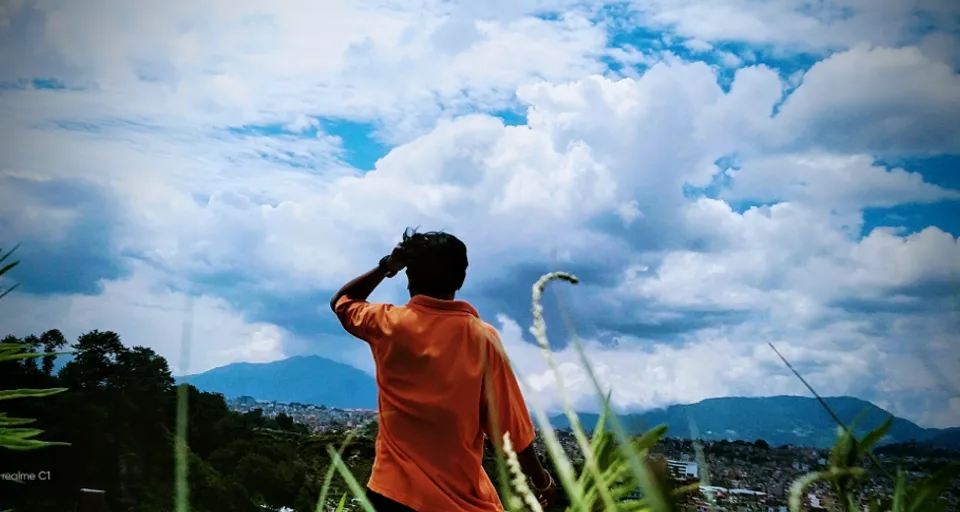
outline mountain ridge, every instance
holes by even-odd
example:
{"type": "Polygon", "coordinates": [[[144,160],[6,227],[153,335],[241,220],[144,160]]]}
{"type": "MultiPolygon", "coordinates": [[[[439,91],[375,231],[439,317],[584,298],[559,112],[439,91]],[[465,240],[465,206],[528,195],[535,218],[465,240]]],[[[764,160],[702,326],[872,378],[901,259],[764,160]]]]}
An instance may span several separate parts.
{"type": "MultiPolygon", "coordinates": [[[[827,447],[832,446],[836,439],[837,424],[816,398],[780,395],[765,397],[729,397],[709,398],[693,404],[679,404],[637,413],[617,415],[627,432],[636,433],[657,425],[667,424],[670,437],[697,438],[714,441],[725,440],[757,441],[761,439],[772,445],[789,445],[827,447]]],[[[906,419],[900,418],[865,400],[847,396],[825,397],[824,401],[846,426],[851,426],[859,415],[864,414],[853,430],[860,436],[880,425],[890,416],[894,417],[891,427],[881,444],[917,442],[924,443],[937,443],[939,447],[960,448],[960,442],[954,442],[960,431],[954,433],[949,429],[924,428],[906,419]]],[[[584,427],[592,429],[596,425],[598,414],[580,414],[580,420],[584,427]]],[[[551,416],[551,422],[555,427],[568,428],[569,424],[563,415],[551,416]]]]}
{"type": "MultiPolygon", "coordinates": [[[[667,424],[670,437],[691,438],[695,429],[698,437],[705,440],[754,441],[761,439],[772,445],[787,445],[825,447],[832,446],[836,438],[836,423],[815,398],[783,395],[767,397],[727,397],[709,398],[693,404],[678,404],[646,411],[617,414],[621,423],[630,434],[641,433],[653,426],[667,424]]],[[[374,377],[351,366],[314,355],[299,356],[268,363],[234,363],[197,374],[177,377],[177,381],[192,384],[200,389],[224,394],[227,398],[252,397],[258,400],[321,405],[344,409],[375,409],[377,405],[377,387],[374,377]]],[[[926,428],[895,415],[890,431],[880,444],[917,442],[948,449],[960,449],[960,427],[944,429],[926,428]]],[[[840,396],[823,399],[847,426],[862,413],[867,412],[854,430],[860,435],[880,425],[892,414],[869,402],[855,397],[840,396]]],[[[597,423],[598,414],[578,413],[582,424],[591,431],[597,423]]],[[[557,428],[570,428],[565,414],[550,416],[551,424],[557,428]]]]}
{"type": "Polygon", "coordinates": [[[377,408],[377,386],[373,377],[354,367],[319,356],[295,356],[287,359],[265,363],[233,363],[196,374],[176,377],[177,383],[188,383],[204,391],[220,393],[229,398],[247,396],[266,401],[292,402],[321,405],[345,409],[350,408],[377,408]]]}

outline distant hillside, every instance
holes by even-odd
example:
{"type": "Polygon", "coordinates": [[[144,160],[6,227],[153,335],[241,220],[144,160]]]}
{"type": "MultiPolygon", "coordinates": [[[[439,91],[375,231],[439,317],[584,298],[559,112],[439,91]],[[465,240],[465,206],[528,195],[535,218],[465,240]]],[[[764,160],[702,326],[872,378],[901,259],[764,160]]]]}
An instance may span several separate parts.
{"type": "MultiPolygon", "coordinates": [[[[669,427],[669,437],[691,438],[691,422],[695,425],[699,438],[709,440],[736,440],[753,441],[762,439],[773,445],[795,445],[825,447],[833,446],[836,436],[836,424],[815,398],[788,396],[750,398],[733,397],[708,399],[692,405],[678,405],[642,413],[622,415],[619,419],[630,433],[640,433],[653,426],[665,424],[669,427]]],[[[842,421],[849,425],[862,411],[868,410],[855,431],[861,434],[880,425],[891,414],[868,402],[850,397],[833,397],[824,399],[842,421]]],[[[941,441],[947,444],[951,435],[955,437],[960,433],[923,428],[905,419],[895,418],[889,433],[882,443],[928,442],[940,435],[948,436],[941,441]]],[[[586,414],[581,416],[582,423],[591,429],[596,425],[598,415],[586,414]]],[[[550,420],[556,427],[569,428],[568,420],[563,415],[554,417],[550,420]]]]}
{"type": "Polygon", "coordinates": [[[931,447],[943,449],[956,450],[960,450],[960,427],[954,427],[935,432],[932,437],[924,441],[924,444],[930,445],[931,447]]]}
{"type": "MultiPolygon", "coordinates": [[[[622,415],[621,420],[630,433],[640,433],[653,426],[668,424],[670,437],[691,438],[690,422],[692,418],[701,439],[754,441],[762,439],[773,445],[786,445],[828,447],[834,444],[836,426],[831,418],[814,398],[787,396],[758,398],[716,398],[689,405],[677,405],[645,412],[622,415]]],[[[230,398],[249,396],[263,401],[293,402],[339,408],[376,408],[377,389],[374,378],[355,368],[317,356],[302,356],[264,364],[242,363],[232,364],[199,374],[178,378],[182,382],[188,382],[203,390],[221,393],[230,398]]],[[[907,420],[897,418],[883,444],[916,442],[945,449],[960,449],[960,428],[939,430],[923,428],[907,420]]],[[[847,425],[864,410],[869,410],[856,431],[860,434],[881,424],[890,414],[869,402],[850,397],[833,397],[825,400],[847,425]]],[[[591,430],[596,424],[597,414],[581,414],[581,422],[591,430]]],[[[566,416],[559,415],[550,419],[556,427],[569,428],[566,416]]]]}
{"type": "Polygon", "coordinates": [[[377,386],[373,377],[353,367],[318,356],[299,356],[269,363],[236,363],[193,375],[178,377],[177,381],[191,384],[204,391],[221,393],[228,398],[247,396],[266,401],[293,402],[322,405],[339,408],[377,408],[377,386]]]}

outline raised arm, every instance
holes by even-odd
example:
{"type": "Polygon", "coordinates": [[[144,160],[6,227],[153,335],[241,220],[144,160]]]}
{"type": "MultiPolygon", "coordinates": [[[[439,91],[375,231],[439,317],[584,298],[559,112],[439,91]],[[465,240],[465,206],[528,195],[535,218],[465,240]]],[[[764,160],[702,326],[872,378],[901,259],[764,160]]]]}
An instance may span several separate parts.
{"type": "Polygon", "coordinates": [[[335,312],[338,301],[345,296],[357,300],[366,301],[379,284],[387,277],[391,277],[404,268],[406,263],[401,256],[402,249],[399,244],[389,255],[381,259],[376,267],[353,279],[341,287],[330,300],[330,308],[335,312]]]}
{"type": "Polygon", "coordinates": [[[365,301],[388,274],[385,268],[378,266],[351,280],[338,290],[330,300],[330,308],[336,313],[336,305],[342,297],[346,296],[352,299],[365,301]]]}

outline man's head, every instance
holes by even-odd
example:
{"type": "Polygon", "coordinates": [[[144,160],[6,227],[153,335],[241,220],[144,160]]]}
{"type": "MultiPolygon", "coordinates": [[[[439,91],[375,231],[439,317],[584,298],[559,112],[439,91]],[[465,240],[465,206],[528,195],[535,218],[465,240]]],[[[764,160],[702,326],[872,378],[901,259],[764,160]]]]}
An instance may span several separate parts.
{"type": "Polygon", "coordinates": [[[452,298],[461,287],[465,279],[468,263],[466,245],[455,236],[441,232],[418,233],[413,229],[407,229],[404,234],[401,245],[406,263],[406,272],[408,279],[408,288],[412,294],[422,294],[438,298],[452,298]]]}

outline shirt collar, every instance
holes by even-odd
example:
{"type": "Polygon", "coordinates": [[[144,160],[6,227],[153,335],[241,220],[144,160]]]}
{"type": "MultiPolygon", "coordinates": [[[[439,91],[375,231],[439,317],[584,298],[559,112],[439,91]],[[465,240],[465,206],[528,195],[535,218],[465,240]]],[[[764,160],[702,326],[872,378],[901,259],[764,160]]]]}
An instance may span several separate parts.
{"type": "Polygon", "coordinates": [[[458,300],[444,300],[435,298],[420,294],[412,296],[408,304],[434,309],[453,311],[465,312],[479,318],[479,314],[475,308],[466,301],[458,300]]]}

